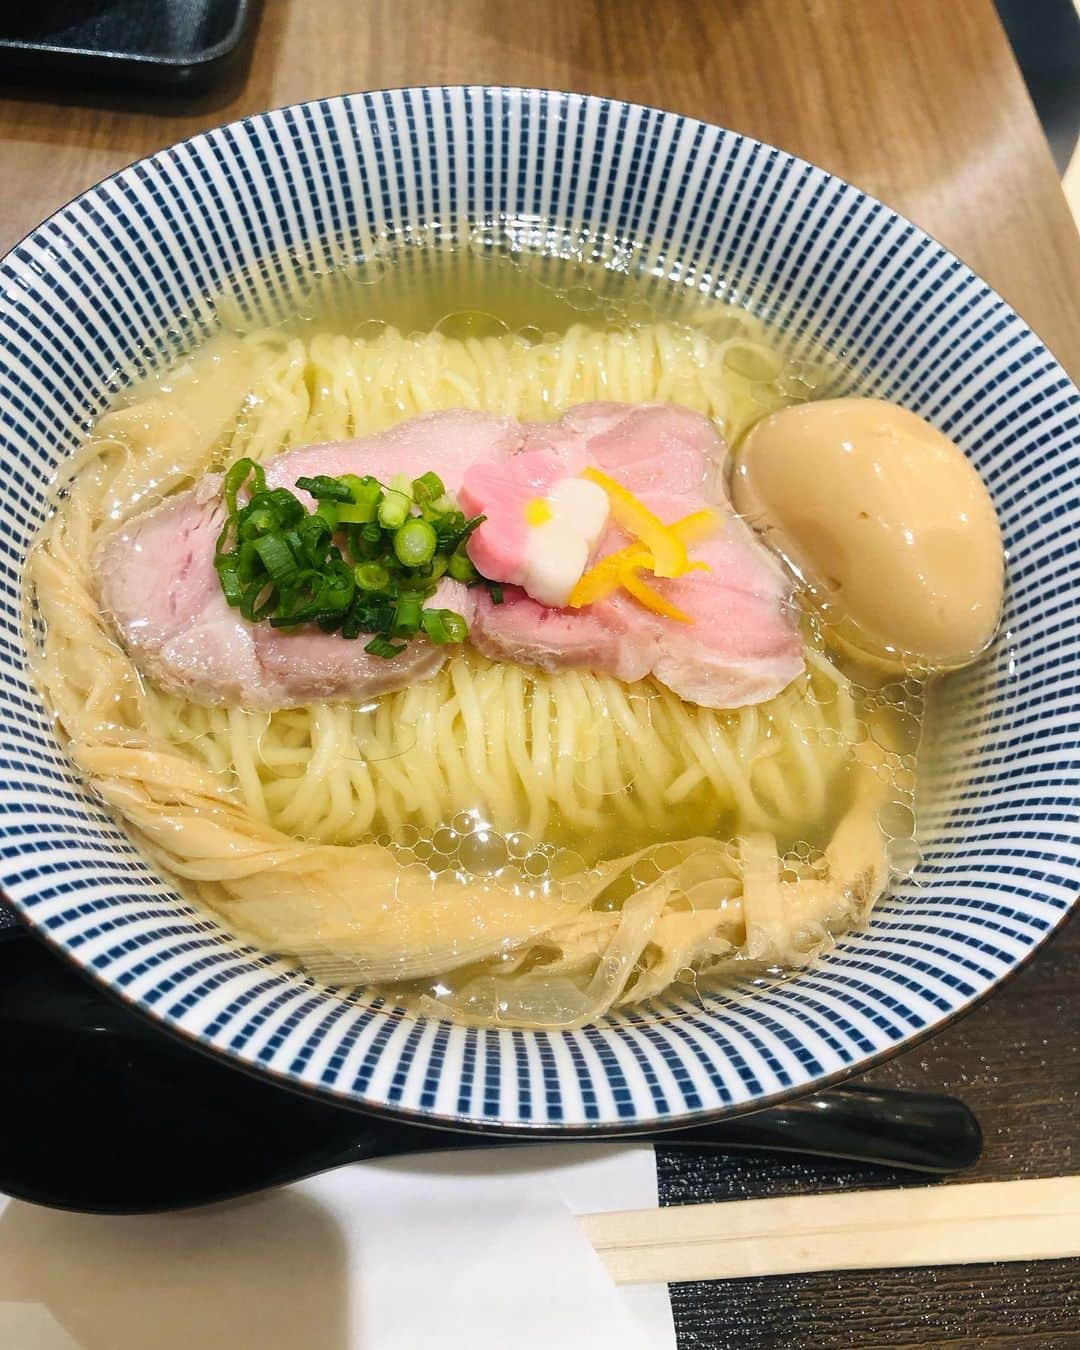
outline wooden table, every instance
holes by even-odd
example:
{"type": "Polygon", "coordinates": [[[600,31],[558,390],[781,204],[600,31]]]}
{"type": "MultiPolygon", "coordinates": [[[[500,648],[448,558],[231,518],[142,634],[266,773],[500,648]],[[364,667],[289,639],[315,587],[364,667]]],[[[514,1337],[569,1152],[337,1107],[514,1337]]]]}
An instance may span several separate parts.
{"type": "Polygon", "coordinates": [[[266,0],[249,74],[241,86],[198,108],[140,100],[70,102],[67,91],[7,89],[0,110],[0,250],[7,247],[59,204],[118,167],[211,125],[278,105],[344,91],[421,83],[492,82],[562,88],[633,99],[709,119],[803,155],[888,202],[936,236],[991,282],[1046,340],[1074,376],[1080,371],[1080,245],[1058,185],[1048,149],[990,0],[513,0],[266,0]]]}
{"type": "MultiPolygon", "coordinates": [[[[1073,376],[1080,376],[1080,240],[1062,197],[1044,138],[989,0],[515,0],[267,0],[249,72],[226,93],[195,107],[8,87],[0,106],[0,248],[5,248],[62,202],[121,165],[218,122],[297,100],[371,87],[448,82],[531,84],[631,98],[720,122],[805,156],[880,197],[938,237],[994,285],[1046,340],[1073,376]]],[[[682,1347],[1030,1347],[1077,1345],[1079,1262],[1038,1265],[816,1276],[673,1289],[682,1347]]],[[[876,1080],[961,1092],[980,1114],[988,1141],[977,1179],[1056,1175],[1075,1169],[1080,1117],[1080,926],[1074,923],[1001,993],[951,1030],[873,1074],[876,1080]]],[[[685,1159],[660,1149],[662,1193],[668,1203],[838,1186],[895,1184],[891,1174],[754,1157],[685,1159]]]]}

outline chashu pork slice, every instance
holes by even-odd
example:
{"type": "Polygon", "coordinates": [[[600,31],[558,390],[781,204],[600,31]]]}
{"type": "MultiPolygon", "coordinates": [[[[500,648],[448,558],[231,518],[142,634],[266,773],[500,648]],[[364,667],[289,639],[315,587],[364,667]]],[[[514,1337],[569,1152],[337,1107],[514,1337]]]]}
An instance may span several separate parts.
{"type": "MultiPolygon", "coordinates": [[[[348,641],[310,626],[288,633],[245,621],[225,600],[213,563],[215,544],[226,518],[219,475],[207,475],[195,487],[132,519],[106,540],[95,560],[99,599],[123,644],[141,670],[164,689],[201,703],[271,710],[331,699],[360,703],[435,674],[454,649],[417,637],[392,661],[365,653],[363,641],[348,641]]],[[[356,441],[300,448],[277,456],[265,465],[268,486],[294,487],[297,477],[343,473],[370,474],[385,482],[396,472],[416,477],[427,471],[437,471],[450,492],[458,491],[467,466],[501,460],[521,447],[524,430],[514,420],[461,410],[420,416],[379,435],[356,441]]],[[[455,610],[470,622],[477,593],[445,579],[429,604],[455,610]]]]}
{"type": "MultiPolygon", "coordinates": [[[[585,668],[630,682],[651,675],[689,701],[720,709],[766,700],[784,688],[804,668],[796,614],[785,572],[731,510],[719,475],[726,451],[710,422],[686,410],[666,405],[590,404],[571,409],[556,423],[524,425],[509,419],[461,410],[422,416],[365,440],[299,448],[266,463],[267,485],[294,488],[298,476],[352,472],[388,480],[396,473],[437,472],[467,512],[489,515],[469,545],[486,575],[495,580],[522,537],[522,505],[531,490],[543,493],[559,480],[595,466],[630,490],[666,524],[709,505],[723,515],[722,529],[690,548],[690,555],[709,569],[649,583],[694,620],[688,625],[657,615],[622,591],[583,609],[542,606],[517,587],[507,586],[504,603],[496,606],[482,586],[470,590],[445,579],[431,603],[463,615],[475,645],[489,657],[550,669],[585,668]]],[[[220,475],[207,475],[194,488],[129,521],[104,543],[96,562],[99,597],[121,640],[143,673],[170,691],[200,702],[273,710],[326,699],[360,703],[435,674],[452,651],[415,637],[393,661],[369,655],[362,644],[310,627],[288,633],[248,622],[226,604],[213,564],[214,546],[224,521],[220,475]]],[[[592,563],[628,542],[611,524],[594,547],[592,563]]]]}
{"type": "MultiPolygon", "coordinates": [[[[518,586],[507,587],[501,606],[479,591],[469,637],[486,656],[556,671],[570,666],[609,674],[628,683],[651,675],[689,702],[719,709],[759,703],[776,695],[804,670],[804,660],[790,584],[781,566],[731,508],[720,480],[726,449],[708,419],[669,405],[591,404],[572,409],[555,425],[529,427],[522,458],[469,468],[460,493],[464,510],[489,517],[470,540],[470,552],[480,569],[497,580],[517,576],[526,530],[522,502],[530,489],[546,492],[565,475],[578,475],[591,464],[629,490],[666,525],[709,506],[722,517],[720,529],[688,549],[690,559],[706,566],[675,579],[647,578],[650,585],[694,622],[686,623],[656,614],[622,591],[584,608],[553,608],[539,603],[518,586]]],[[[591,563],[628,544],[628,537],[612,525],[597,545],[591,563]]]]}

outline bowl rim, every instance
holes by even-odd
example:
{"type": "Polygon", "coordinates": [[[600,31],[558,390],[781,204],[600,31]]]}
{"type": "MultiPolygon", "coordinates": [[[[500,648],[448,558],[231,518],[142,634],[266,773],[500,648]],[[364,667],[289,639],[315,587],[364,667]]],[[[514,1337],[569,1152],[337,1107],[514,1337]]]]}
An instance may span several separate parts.
{"type": "MultiPolygon", "coordinates": [[[[539,1139],[635,1138],[746,1115],[833,1087],[877,1068],[898,1055],[914,1049],[977,1009],[987,998],[1025,968],[1080,909],[1080,890],[1075,893],[1060,914],[1009,966],[947,1012],[885,1046],[835,1070],[742,1100],[650,1116],[568,1123],[548,1120],[504,1121],[469,1114],[391,1104],[305,1079],[215,1042],[120,987],[31,915],[30,903],[0,890],[0,895],[19,916],[24,934],[44,943],[64,963],[159,1030],[199,1052],[285,1090],[379,1119],[466,1133],[539,1139]]],[[[511,99],[558,99],[560,103],[644,111],[660,118],[721,133],[736,143],[779,155],[797,167],[809,169],[872,204],[932,243],[937,252],[972,276],[1020,325],[1019,331],[1040,346],[1069,383],[1074,397],[1080,397],[1080,389],[1056,354],[986,279],[942,242],[904,214],[843,177],[778,145],[694,115],[628,99],[532,85],[462,83],[396,85],[342,92],[274,106],[201,129],[127,163],[75,193],[27,231],[0,255],[0,269],[42,230],[85,197],[131,173],[146,163],[171,158],[178,150],[225,130],[262,123],[274,114],[345,104],[351,100],[389,97],[395,94],[504,95],[511,99]]],[[[6,826],[0,820],[0,840],[6,836],[6,826]]]]}
{"type": "Polygon", "coordinates": [[[898,1056],[915,1049],[980,1008],[996,992],[1031,965],[1038,954],[1080,911],[1080,897],[1076,897],[1060,917],[1014,965],[959,1007],[902,1040],[831,1073],[742,1102],[657,1117],[636,1116],[629,1120],[567,1123],[544,1121],[504,1122],[455,1113],[443,1113],[359,1099],[354,1095],[294,1077],[272,1066],[241,1057],[204,1039],[178,1022],[161,1018],[153,1009],[132,998],[91,967],[82,965],[69,949],[36,924],[5,893],[4,900],[19,913],[20,929],[7,930],[11,941],[39,941],[70,970],[91,982],[99,991],[152,1026],[157,1031],[234,1070],[297,1095],[381,1121],[462,1134],[541,1141],[550,1140],[634,1139],[643,1135],[656,1136],[754,1114],[834,1088],[874,1070],[898,1056]]]}
{"type": "Polygon", "coordinates": [[[660,105],[608,95],[577,92],[553,86],[469,83],[390,85],[356,89],[279,104],[195,131],[122,165],[65,199],[0,253],[0,267],[43,228],[85,196],[117,180],[144,163],[165,156],[217,132],[258,122],[276,113],[303,110],[356,99],[418,93],[461,93],[503,94],[518,98],[533,96],[638,110],[715,130],[748,145],[778,153],[796,165],[809,168],[877,206],[931,241],[938,250],[974,276],[995,299],[999,300],[1055,362],[1080,396],[1080,387],[1057,354],[1005,297],[978,271],[932,233],[893,206],[839,174],[780,146],[726,125],[660,105]]]}

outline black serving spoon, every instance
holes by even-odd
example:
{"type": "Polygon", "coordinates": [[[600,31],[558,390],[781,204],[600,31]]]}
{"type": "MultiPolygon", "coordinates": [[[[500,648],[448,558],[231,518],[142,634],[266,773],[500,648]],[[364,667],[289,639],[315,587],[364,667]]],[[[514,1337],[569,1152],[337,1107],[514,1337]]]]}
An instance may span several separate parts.
{"type": "MultiPolygon", "coordinates": [[[[275,1086],[199,1052],[107,996],[36,942],[21,936],[0,942],[0,1067],[9,1086],[0,1119],[0,1192],[54,1208],[103,1213],[147,1213],[199,1205],[289,1183],[350,1162],[409,1153],[523,1142],[504,1133],[455,1132],[376,1118],[275,1086]]],[[[947,1096],[852,1085],[840,1087],[739,1118],[640,1136],[663,1144],[724,1149],[761,1148],[842,1158],[939,1174],[960,1170],[978,1159],[982,1132],[965,1104],[947,1096]]]]}

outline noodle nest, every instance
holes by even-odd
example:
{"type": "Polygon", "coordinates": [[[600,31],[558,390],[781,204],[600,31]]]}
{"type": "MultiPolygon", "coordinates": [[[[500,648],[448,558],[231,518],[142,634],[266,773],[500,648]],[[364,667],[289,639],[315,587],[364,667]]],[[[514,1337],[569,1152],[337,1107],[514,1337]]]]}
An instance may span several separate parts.
{"type": "Polygon", "coordinates": [[[118,813],[154,864],[243,935],[335,984],[392,984],[423,1010],[488,1025],[577,1026],[747,959],[767,965],[805,965],[867,912],[887,881],[878,811],[914,763],[900,755],[887,782],[856,689],[812,642],[805,674],[769,704],[726,712],[689,705],[651,681],[629,686],[588,672],[545,673],[487,661],[466,649],[431,679],[362,707],[322,704],[270,714],[195,705],[146,683],[112,634],[96,602],[91,560],[102,539],[126,518],[243,454],[261,461],[291,446],[367,434],[424,411],[465,406],[543,420],[588,399],[678,402],[712,417],[730,438],[790,397],[791,373],[753,330],[719,342],[695,331],[657,322],[618,332],[578,327],[536,343],[511,335],[464,339],[384,329],[370,339],[323,333],[306,340],[276,331],[220,338],[101,420],[56,495],[55,508],[27,569],[37,612],[31,662],[74,764],[95,792],[118,813]]]}

